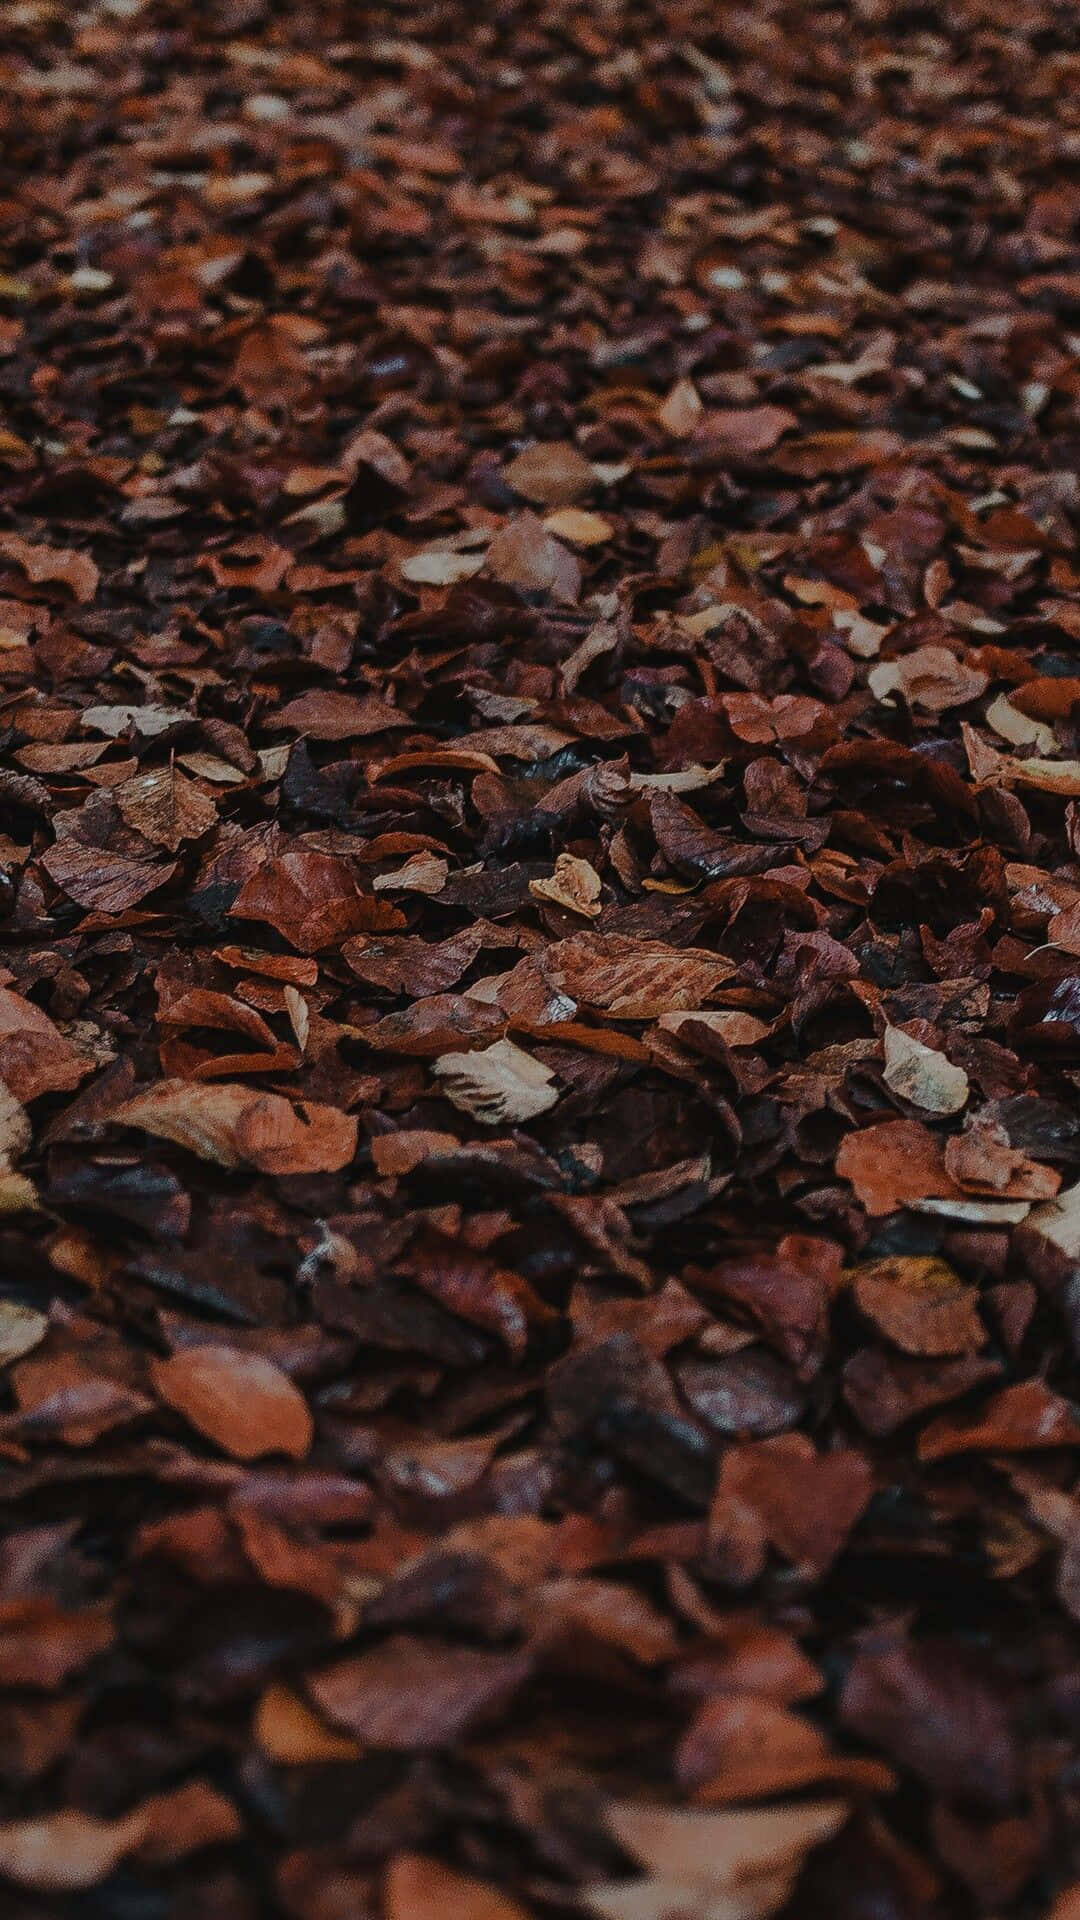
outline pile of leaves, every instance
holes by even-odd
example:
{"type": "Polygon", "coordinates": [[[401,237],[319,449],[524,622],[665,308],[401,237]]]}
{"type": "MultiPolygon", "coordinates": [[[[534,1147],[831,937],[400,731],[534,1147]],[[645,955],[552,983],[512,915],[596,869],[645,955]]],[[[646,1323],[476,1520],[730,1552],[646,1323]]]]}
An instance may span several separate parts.
{"type": "Polygon", "coordinates": [[[0,1900],[12,1920],[555,1920],[758,1920],[1039,1920],[1080,1914],[1080,572],[1079,567],[1080,37],[1065,1],[714,5],[705,0],[400,4],[12,0],[0,40],[0,1900]]]}

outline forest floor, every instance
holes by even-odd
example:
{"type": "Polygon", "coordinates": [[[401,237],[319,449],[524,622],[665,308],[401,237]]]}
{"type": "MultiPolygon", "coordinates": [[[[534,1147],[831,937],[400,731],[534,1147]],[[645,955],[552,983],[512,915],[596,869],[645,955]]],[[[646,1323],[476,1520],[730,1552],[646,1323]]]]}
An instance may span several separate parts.
{"type": "Polygon", "coordinates": [[[18,0],[0,10],[0,1904],[11,1920],[762,1920],[1077,1920],[1080,1912],[1080,756],[1080,29],[1070,4],[618,0],[388,5],[18,0]]]}

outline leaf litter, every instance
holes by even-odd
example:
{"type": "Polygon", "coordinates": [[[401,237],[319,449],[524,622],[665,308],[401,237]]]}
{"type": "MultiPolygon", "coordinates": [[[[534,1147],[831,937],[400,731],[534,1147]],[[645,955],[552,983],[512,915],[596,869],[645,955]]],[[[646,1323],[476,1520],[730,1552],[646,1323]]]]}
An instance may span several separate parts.
{"type": "Polygon", "coordinates": [[[289,7],[110,0],[75,14],[37,1],[4,12],[4,257],[0,264],[0,1502],[0,1905],[16,1914],[363,1920],[676,1920],[1040,1920],[1076,1914],[1080,1586],[1080,578],[1076,565],[1076,33],[1063,7],[760,6],[289,7]]]}

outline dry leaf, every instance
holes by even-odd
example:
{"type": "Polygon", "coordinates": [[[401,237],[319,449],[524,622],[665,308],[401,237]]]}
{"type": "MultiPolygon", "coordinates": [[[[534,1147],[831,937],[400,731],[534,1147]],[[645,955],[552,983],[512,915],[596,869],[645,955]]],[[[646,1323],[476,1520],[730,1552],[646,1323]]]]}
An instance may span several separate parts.
{"type": "Polygon", "coordinates": [[[556,600],[571,603],[577,600],[581,584],[581,570],[573,554],[549,533],[534,514],[526,512],[507,520],[493,539],[486,555],[486,568],[495,580],[530,593],[551,593],[556,600]]]}
{"type": "Polygon", "coordinates": [[[442,1090],[453,1105],[487,1125],[520,1124],[555,1106],[558,1096],[552,1072],[511,1041],[504,1039],[485,1049],[467,1053],[446,1053],[434,1061],[433,1070],[443,1083],[442,1090]]]}
{"type": "Polygon", "coordinates": [[[876,699],[885,700],[898,691],[910,705],[935,714],[975,700],[987,689],[987,675],[978,669],[966,666],[948,648],[928,644],[898,659],[874,666],[868,676],[868,684],[876,699]]]}
{"type": "Polygon", "coordinates": [[[368,1746],[399,1751],[445,1748],[466,1735],[473,1726],[500,1714],[526,1679],[532,1662],[528,1654],[487,1650],[426,1638],[420,1640],[399,1634],[361,1654],[350,1656],[309,1679],[308,1691],[329,1720],[368,1746]]]}
{"type": "MultiPolygon", "coordinates": [[[[545,516],[543,524],[548,532],[573,546],[588,548],[604,544],[613,537],[613,525],[600,514],[571,506],[560,509],[545,516]]],[[[564,683],[566,678],[566,668],[564,664],[564,683]]]]}
{"type": "Polygon", "coordinates": [[[272,1764],[289,1766],[329,1764],[358,1759],[363,1751],[356,1741],[330,1730],[300,1697],[283,1684],[273,1683],[263,1695],[255,1712],[253,1731],[261,1751],[272,1764]]]}
{"type": "Polygon", "coordinates": [[[224,1083],[211,1086],[175,1080],[159,1082],[111,1110],[109,1117],[114,1124],[132,1126],[172,1142],[203,1158],[228,1168],[249,1165],[271,1174],[334,1172],[349,1163],[356,1151],[357,1121],[337,1109],[224,1083]]]}
{"type": "Polygon", "coordinates": [[[600,913],[601,879],[593,867],[586,860],[564,853],[557,857],[552,876],[531,880],[528,887],[534,897],[545,899],[567,910],[593,919],[600,913]]]}
{"type": "Polygon", "coordinates": [[[1052,728],[1042,722],[1030,718],[1001,694],[988,705],[985,715],[986,723],[1000,736],[1015,746],[1033,747],[1041,756],[1053,755],[1057,747],[1057,740],[1052,728]]]}
{"type": "Polygon", "coordinates": [[[695,1028],[703,1029],[707,1034],[716,1034],[727,1045],[735,1048],[756,1046],[771,1033],[770,1026],[755,1016],[737,1009],[699,1010],[661,1014],[657,1025],[663,1030],[680,1036],[686,1042],[693,1045],[695,1028]]]}
{"type": "Polygon", "coordinates": [[[198,789],[170,766],[137,776],[121,785],[115,792],[116,803],[126,823],[156,845],[176,853],[184,841],[199,838],[217,823],[217,808],[198,789]]]}
{"type": "Polygon", "coordinates": [[[657,417],[666,432],[676,438],[686,438],[694,431],[705,415],[705,408],[692,381],[683,377],[675,383],[657,412],[657,417]]]}
{"type": "Polygon", "coordinates": [[[115,1820],[100,1820],[72,1809],[0,1824],[0,1873],[17,1886],[45,1893],[78,1893],[100,1885],[139,1844],[145,1832],[145,1822],[139,1809],[115,1820]]]}
{"type": "Polygon", "coordinates": [[[893,1256],[856,1269],[852,1277],[852,1291],[860,1311],[903,1352],[919,1356],[943,1356],[977,1351],[986,1342],[986,1331],[977,1311],[978,1289],[965,1285],[943,1261],[932,1257],[893,1256]]]}
{"type": "Polygon", "coordinates": [[[48,1329],[48,1320],[45,1315],[15,1301],[0,1299],[0,1366],[6,1366],[33,1350],[43,1340],[48,1329]]]}
{"type": "Polygon", "coordinates": [[[7,1092],[20,1102],[31,1102],[46,1093],[73,1090],[92,1071],[93,1062],[73,1046],[40,1008],[4,987],[0,987],[0,1077],[7,1092]]]}
{"type": "Polygon", "coordinates": [[[6,532],[0,534],[0,558],[19,566],[28,581],[35,585],[57,582],[67,587],[78,602],[87,603],[95,598],[100,577],[99,571],[89,555],[75,550],[32,544],[16,533],[6,532]]]}
{"type": "Polygon", "coordinates": [[[383,1890],[384,1920],[528,1920],[524,1909],[490,1884],[461,1874],[438,1861],[415,1854],[398,1854],[387,1867],[383,1890]]]}
{"type": "Polygon", "coordinates": [[[300,1460],[310,1449],[314,1425],[305,1400],[285,1374],[261,1355],[224,1346],[204,1345],[181,1349],[165,1360],[152,1362],[151,1375],[157,1394],[195,1428],[237,1459],[252,1460],[271,1453],[283,1453],[300,1460]]]}
{"type": "Polygon", "coordinates": [[[638,1860],[651,1878],[586,1890],[589,1908],[614,1920],[759,1920],[778,1911],[788,1897],[808,1853],[838,1832],[849,1815],[841,1802],[824,1802],[795,1807],[775,1806],[719,1813],[622,1804],[609,1808],[608,1822],[618,1843],[638,1860]]]}
{"type": "Polygon", "coordinates": [[[514,491],[533,504],[556,508],[569,506],[591,491],[597,482],[592,467],[571,442],[537,442],[518,453],[505,469],[505,478],[514,491]]]}
{"type": "Polygon", "coordinates": [[[967,1101],[969,1090],[968,1077],[962,1068],[952,1065],[944,1054],[925,1045],[898,1027],[886,1026],[884,1038],[885,1067],[883,1078],[894,1093],[925,1111],[941,1115],[950,1115],[960,1110],[967,1101]]]}

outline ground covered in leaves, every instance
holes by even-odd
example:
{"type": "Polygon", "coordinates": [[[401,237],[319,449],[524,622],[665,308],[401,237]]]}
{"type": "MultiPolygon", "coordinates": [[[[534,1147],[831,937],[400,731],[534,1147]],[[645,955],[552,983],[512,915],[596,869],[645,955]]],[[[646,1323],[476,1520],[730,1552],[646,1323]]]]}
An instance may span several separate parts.
{"type": "Polygon", "coordinates": [[[545,1920],[591,1912],[616,1920],[1038,1920],[1080,1913],[1080,1409],[1080,576],[1076,567],[1080,285],[1080,41],[1069,5],[653,4],[218,5],[19,0],[2,10],[0,254],[0,1898],[12,1920],[545,1920]]]}

